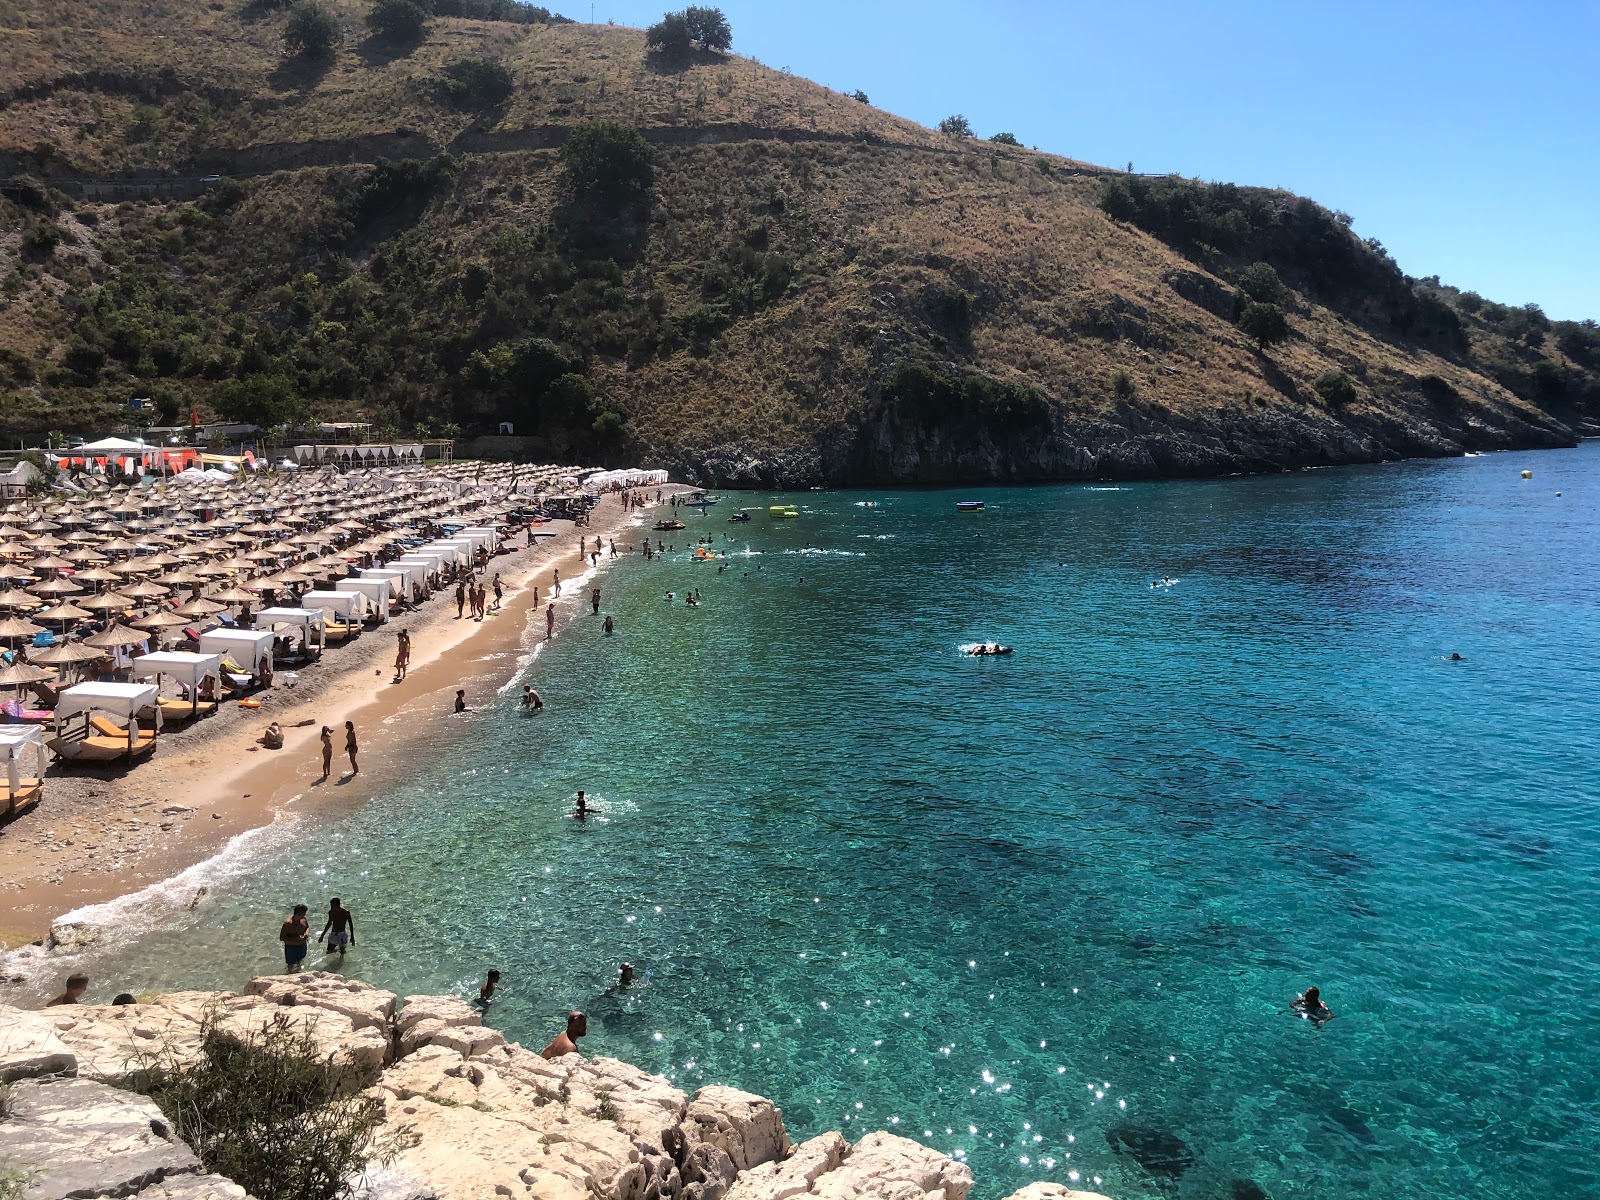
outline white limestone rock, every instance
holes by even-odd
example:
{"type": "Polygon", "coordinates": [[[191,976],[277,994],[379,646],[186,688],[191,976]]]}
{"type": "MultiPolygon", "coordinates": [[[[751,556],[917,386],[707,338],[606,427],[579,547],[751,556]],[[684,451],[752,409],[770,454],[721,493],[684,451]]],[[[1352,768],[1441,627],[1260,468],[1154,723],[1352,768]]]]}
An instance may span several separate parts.
{"type": "Polygon", "coordinates": [[[820,1177],[840,1167],[849,1151],[849,1145],[840,1133],[831,1131],[800,1144],[785,1160],[764,1163],[740,1173],[723,1200],[785,1200],[810,1193],[820,1177]]]}
{"type": "Polygon", "coordinates": [[[688,1147],[709,1144],[726,1154],[737,1172],[787,1157],[792,1147],[783,1122],[781,1111],[768,1099],[729,1087],[712,1085],[700,1089],[688,1103],[681,1126],[688,1147]]]}
{"type": "Polygon", "coordinates": [[[49,1016],[50,1010],[32,1011],[0,1006],[0,1083],[48,1075],[75,1075],[78,1071],[78,1058],[60,1038],[49,1016]]]}
{"type": "Polygon", "coordinates": [[[1012,1194],[1007,1200],[1108,1200],[1101,1194],[1071,1189],[1057,1183],[1049,1182],[1035,1182],[1012,1194]]]}
{"type": "Polygon", "coordinates": [[[293,976],[277,976],[259,977],[249,982],[242,991],[245,996],[256,996],[271,1004],[314,1007],[337,1013],[348,1019],[353,1029],[373,1028],[387,1034],[395,1014],[397,998],[394,993],[382,990],[360,981],[329,973],[311,972],[293,976]]]}
{"type": "Polygon", "coordinates": [[[854,1145],[840,1167],[819,1176],[810,1194],[830,1200],[931,1200],[965,1200],[974,1180],[969,1167],[916,1142],[880,1131],[871,1133],[854,1145]]]}
{"type": "Polygon", "coordinates": [[[40,1172],[26,1194],[27,1200],[64,1200],[68,1198],[128,1196],[177,1176],[200,1175],[199,1159],[172,1132],[162,1113],[151,1100],[86,1079],[25,1080],[14,1085],[11,1116],[0,1125],[0,1156],[40,1172]]]}

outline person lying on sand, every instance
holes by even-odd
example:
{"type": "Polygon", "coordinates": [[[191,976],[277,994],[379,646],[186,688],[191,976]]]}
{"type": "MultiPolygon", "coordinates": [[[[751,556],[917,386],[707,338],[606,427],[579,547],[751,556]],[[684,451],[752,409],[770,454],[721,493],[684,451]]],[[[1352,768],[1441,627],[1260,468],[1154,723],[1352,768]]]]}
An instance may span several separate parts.
{"type": "Polygon", "coordinates": [[[274,750],[281,749],[284,744],[284,734],[278,722],[274,721],[270,723],[260,740],[261,744],[266,748],[274,750]]]}

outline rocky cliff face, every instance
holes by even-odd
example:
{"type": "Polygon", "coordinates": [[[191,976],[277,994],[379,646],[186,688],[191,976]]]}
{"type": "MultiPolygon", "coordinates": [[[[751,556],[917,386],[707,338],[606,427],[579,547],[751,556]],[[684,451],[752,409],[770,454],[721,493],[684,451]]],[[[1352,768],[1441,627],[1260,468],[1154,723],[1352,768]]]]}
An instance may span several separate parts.
{"type": "MultiPolygon", "coordinates": [[[[830,1200],[965,1200],[974,1180],[968,1167],[911,1140],[877,1131],[851,1144],[835,1131],[792,1145],[780,1110],[769,1099],[714,1085],[689,1096],[660,1078],[607,1058],[545,1060],[483,1025],[479,1012],[456,997],[406,997],[329,974],[254,979],[241,993],[173,993],[133,1007],[77,1006],[34,1012],[0,1007],[0,1080],[16,1081],[11,1119],[0,1120],[0,1157],[39,1168],[26,1200],[132,1196],[144,1200],[246,1200],[238,1186],[205,1172],[149,1100],[137,1094],[156,1046],[182,1057],[197,1053],[202,1019],[210,1012],[224,1027],[246,1031],[283,1016],[310,1030],[322,1049],[348,1063],[354,1081],[383,1099],[386,1123],[409,1126],[415,1143],[390,1165],[359,1181],[357,1194],[372,1200],[497,1200],[501,1197],[538,1197],[542,1200],[783,1200],[808,1195],[830,1200]]],[[[1052,1184],[1035,1184],[1011,1200],[1104,1200],[1052,1184]]]]}
{"type": "Polygon", "coordinates": [[[852,435],[796,449],[773,451],[734,444],[695,448],[657,456],[678,476],[697,486],[775,488],[1146,479],[1264,473],[1422,457],[1451,457],[1474,451],[1552,448],[1576,444],[1576,433],[1555,418],[1535,410],[1507,406],[1502,409],[1404,407],[1339,414],[1313,409],[1220,407],[1207,413],[1176,413],[1131,401],[1105,413],[1060,413],[1048,427],[1008,433],[969,427],[929,426],[884,410],[852,435]]]}

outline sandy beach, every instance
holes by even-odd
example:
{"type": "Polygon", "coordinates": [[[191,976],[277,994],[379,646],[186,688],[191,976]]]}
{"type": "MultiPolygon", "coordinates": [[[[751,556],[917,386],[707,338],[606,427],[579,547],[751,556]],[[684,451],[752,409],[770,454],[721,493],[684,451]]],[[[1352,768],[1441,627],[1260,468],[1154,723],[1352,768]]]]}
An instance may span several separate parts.
{"type": "MultiPolygon", "coordinates": [[[[569,581],[556,603],[558,637],[569,622],[590,616],[588,587],[575,585],[589,564],[578,560],[579,537],[617,539],[619,556],[633,551],[648,509],[626,512],[616,495],[606,495],[581,529],[561,521],[552,536],[491,560],[489,574],[500,573],[507,592],[500,613],[485,620],[457,619],[452,589],[442,589],[417,612],[404,614],[344,647],[331,649],[290,688],[279,686],[261,694],[262,708],[246,710],[227,704],[211,717],[163,733],[154,758],[133,768],[53,767],[41,802],[0,830],[0,947],[13,948],[46,938],[54,921],[76,909],[135,892],[209,858],[242,833],[265,826],[287,810],[325,814],[355,807],[375,793],[401,767],[397,744],[414,719],[447,719],[455,689],[464,686],[479,704],[506,682],[521,657],[532,616],[549,601],[551,572],[558,567],[569,581]],[[334,776],[322,786],[318,734],[323,724],[336,728],[334,776]],[[362,773],[349,779],[342,725],[353,719],[360,737],[362,773]],[[412,660],[405,680],[394,681],[395,637],[402,627],[412,634],[412,660]],[[256,742],[268,722],[276,720],[286,732],[284,748],[269,752],[256,742]]],[[[599,572],[613,561],[602,555],[599,572]]]]}

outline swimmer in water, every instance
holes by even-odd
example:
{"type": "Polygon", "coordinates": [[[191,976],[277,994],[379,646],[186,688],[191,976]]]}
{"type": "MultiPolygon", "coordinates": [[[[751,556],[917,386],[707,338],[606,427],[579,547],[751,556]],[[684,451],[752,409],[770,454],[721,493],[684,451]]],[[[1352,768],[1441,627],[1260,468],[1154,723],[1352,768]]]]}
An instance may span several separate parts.
{"type": "Polygon", "coordinates": [[[587,803],[585,791],[580,789],[577,793],[574,814],[575,818],[582,820],[586,818],[590,810],[587,803]]]}
{"type": "Polygon", "coordinates": [[[1464,656],[1457,652],[1452,652],[1448,660],[1455,662],[1464,661],[1464,656]]]}
{"type": "Polygon", "coordinates": [[[1319,1026],[1333,1018],[1334,1014],[1321,999],[1319,988],[1312,986],[1290,1003],[1291,1009],[1319,1026]]]}

